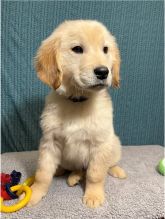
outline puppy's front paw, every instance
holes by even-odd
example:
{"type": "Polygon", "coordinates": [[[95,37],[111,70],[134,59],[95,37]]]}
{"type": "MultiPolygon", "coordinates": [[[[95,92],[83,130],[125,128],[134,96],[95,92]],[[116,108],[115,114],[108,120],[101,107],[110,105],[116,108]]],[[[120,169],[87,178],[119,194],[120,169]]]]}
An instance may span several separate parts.
{"type": "Polygon", "coordinates": [[[83,200],[83,202],[87,207],[92,208],[96,208],[102,205],[104,201],[104,193],[101,193],[101,192],[97,194],[93,192],[94,193],[89,193],[84,195],[83,200]]]}
{"type": "Polygon", "coordinates": [[[46,193],[41,186],[39,186],[36,182],[33,186],[32,184],[31,190],[32,188],[32,195],[30,200],[28,204],[26,205],[29,207],[31,207],[37,204],[42,198],[43,197],[47,194],[46,193]]]}

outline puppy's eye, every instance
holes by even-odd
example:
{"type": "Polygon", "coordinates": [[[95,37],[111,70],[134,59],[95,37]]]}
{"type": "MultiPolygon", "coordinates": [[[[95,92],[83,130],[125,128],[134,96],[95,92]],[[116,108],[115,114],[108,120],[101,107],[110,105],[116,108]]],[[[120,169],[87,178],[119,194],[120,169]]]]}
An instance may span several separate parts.
{"type": "Polygon", "coordinates": [[[76,53],[81,53],[82,55],[83,51],[83,48],[80,46],[76,46],[72,48],[72,51],[76,53]]]}
{"type": "Polygon", "coordinates": [[[108,47],[106,46],[103,48],[103,51],[106,55],[108,52],[108,47]]]}

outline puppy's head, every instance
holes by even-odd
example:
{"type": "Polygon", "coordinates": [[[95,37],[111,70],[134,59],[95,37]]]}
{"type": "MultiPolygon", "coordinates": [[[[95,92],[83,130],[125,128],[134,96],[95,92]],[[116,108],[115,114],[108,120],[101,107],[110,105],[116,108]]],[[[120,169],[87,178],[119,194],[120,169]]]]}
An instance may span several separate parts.
{"type": "Polygon", "coordinates": [[[119,87],[119,82],[120,56],[118,47],[114,37],[110,33],[102,24],[96,21],[82,20],[76,20],[74,21],[67,21],[60,25],[47,39],[43,41],[39,49],[35,60],[36,66],[36,70],[40,79],[45,83],[55,89],[59,88],[61,84],[61,86],[67,90],[75,88],[85,91],[85,90],[89,91],[101,89],[111,85],[111,83],[113,87],[119,87]]]}

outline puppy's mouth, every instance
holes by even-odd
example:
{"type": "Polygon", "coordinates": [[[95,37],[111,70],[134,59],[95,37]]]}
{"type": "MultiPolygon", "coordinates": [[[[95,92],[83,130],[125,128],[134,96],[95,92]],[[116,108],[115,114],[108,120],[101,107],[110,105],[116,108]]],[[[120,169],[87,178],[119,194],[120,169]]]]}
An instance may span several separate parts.
{"type": "Polygon", "coordinates": [[[98,83],[100,84],[95,84],[88,87],[91,89],[96,89],[94,88],[99,89],[100,89],[108,87],[108,85],[103,83],[98,83]]]}

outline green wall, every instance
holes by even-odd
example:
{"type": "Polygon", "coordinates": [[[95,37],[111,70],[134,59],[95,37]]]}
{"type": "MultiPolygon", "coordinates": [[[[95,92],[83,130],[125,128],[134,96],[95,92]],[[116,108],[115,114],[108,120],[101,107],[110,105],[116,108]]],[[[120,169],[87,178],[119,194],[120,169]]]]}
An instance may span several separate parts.
{"type": "Polygon", "coordinates": [[[121,51],[122,60],[121,75],[121,88],[118,90],[110,90],[114,104],[114,119],[116,132],[120,136],[123,145],[141,145],[158,144],[163,145],[164,126],[163,121],[164,103],[163,89],[164,83],[164,29],[163,25],[164,17],[164,5],[163,1],[79,1],[31,1],[25,2],[3,1],[2,4],[2,73],[1,82],[2,92],[1,99],[2,123],[1,127],[2,131],[2,152],[9,151],[13,151],[32,150],[37,149],[41,132],[39,126],[39,119],[44,103],[44,96],[49,92],[49,88],[37,79],[33,66],[32,61],[40,42],[50,34],[56,26],[64,20],[71,19],[95,19],[103,22],[116,37],[121,51]]]}

